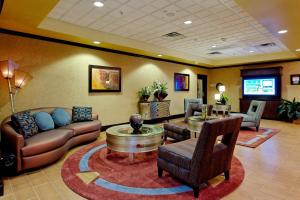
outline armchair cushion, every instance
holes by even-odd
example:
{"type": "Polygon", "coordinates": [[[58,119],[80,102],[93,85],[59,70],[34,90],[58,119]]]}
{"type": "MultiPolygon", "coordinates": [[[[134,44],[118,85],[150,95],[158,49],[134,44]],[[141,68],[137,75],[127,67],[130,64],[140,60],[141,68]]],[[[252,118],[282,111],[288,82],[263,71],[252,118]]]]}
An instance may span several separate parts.
{"type": "Polygon", "coordinates": [[[164,146],[160,146],[158,152],[158,157],[174,165],[185,169],[190,170],[191,166],[191,162],[195,148],[197,142],[197,138],[195,139],[196,138],[192,139],[191,139],[176,143],[170,144],[164,146]]]}
{"type": "Polygon", "coordinates": [[[25,139],[30,137],[38,133],[38,127],[34,120],[29,111],[23,111],[25,112],[16,113],[11,116],[11,119],[15,127],[18,129],[19,133],[23,135],[25,139]]]}
{"type": "Polygon", "coordinates": [[[247,115],[249,114],[237,113],[231,113],[230,116],[239,116],[243,117],[243,122],[254,122],[256,120],[255,117],[256,116],[247,115]]]}

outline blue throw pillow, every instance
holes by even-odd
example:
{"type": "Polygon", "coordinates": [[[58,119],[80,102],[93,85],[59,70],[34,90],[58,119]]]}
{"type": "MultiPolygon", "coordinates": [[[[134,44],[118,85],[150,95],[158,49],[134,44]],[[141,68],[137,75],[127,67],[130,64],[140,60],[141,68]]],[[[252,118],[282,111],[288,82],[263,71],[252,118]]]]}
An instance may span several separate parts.
{"type": "Polygon", "coordinates": [[[38,112],[33,115],[36,123],[38,127],[41,131],[45,131],[49,130],[54,129],[54,123],[52,118],[50,114],[46,112],[38,112]]]}
{"type": "Polygon", "coordinates": [[[26,139],[38,133],[38,127],[34,120],[29,111],[25,111],[23,112],[17,113],[12,115],[11,118],[12,121],[14,125],[18,130],[20,134],[22,134],[25,139],[26,139]]]}
{"type": "Polygon", "coordinates": [[[91,121],[92,121],[92,107],[82,107],[74,106],[72,110],[72,121],[74,122],[91,121]]]}
{"type": "Polygon", "coordinates": [[[54,122],[56,126],[61,127],[61,126],[65,126],[69,124],[70,124],[71,120],[71,117],[70,116],[64,109],[60,108],[56,108],[52,113],[51,115],[54,122]]]}

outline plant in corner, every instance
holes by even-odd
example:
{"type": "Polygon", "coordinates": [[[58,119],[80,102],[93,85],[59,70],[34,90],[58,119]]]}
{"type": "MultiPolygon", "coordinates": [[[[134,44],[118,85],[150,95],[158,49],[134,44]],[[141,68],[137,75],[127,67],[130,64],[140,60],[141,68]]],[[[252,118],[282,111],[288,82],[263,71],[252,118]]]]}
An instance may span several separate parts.
{"type": "Polygon", "coordinates": [[[278,114],[280,119],[291,122],[295,120],[300,119],[300,102],[297,102],[295,98],[294,97],[293,101],[289,101],[284,99],[283,98],[281,104],[278,106],[277,111],[278,114]]]}
{"type": "Polygon", "coordinates": [[[167,89],[168,89],[167,86],[167,82],[154,81],[152,85],[152,87],[151,85],[153,91],[154,97],[160,101],[161,101],[166,97],[168,96],[167,89]]]}
{"type": "Polygon", "coordinates": [[[150,86],[145,86],[147,87],[140,88],[142,89],[138,91],[138,95],[141,102],[147,102],[149,98],[151,95],[152,91],[150,86]]]}

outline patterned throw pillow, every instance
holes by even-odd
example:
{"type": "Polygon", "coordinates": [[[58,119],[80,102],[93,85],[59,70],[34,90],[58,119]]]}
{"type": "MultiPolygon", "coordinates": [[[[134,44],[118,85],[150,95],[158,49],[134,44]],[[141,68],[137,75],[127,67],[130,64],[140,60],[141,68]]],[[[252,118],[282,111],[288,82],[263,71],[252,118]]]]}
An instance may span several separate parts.
{"type": "Polygon", "coordinates": [[[74,106],[72,110],[72,121],[74,122],[91,121],[92,121],[92,107],[82,107],[74,106]]]}
{"type": "Polygon", "coordinates": [[[23,112],[17,113],[12,115],[11,118],[11,119],[13,123],[19,131],[19,133],[23,135],[25,139],[26,139],[38,133],[38,127],[35,122],[33,117],[31,116],[29,111],[25,111],[23,112]]]}

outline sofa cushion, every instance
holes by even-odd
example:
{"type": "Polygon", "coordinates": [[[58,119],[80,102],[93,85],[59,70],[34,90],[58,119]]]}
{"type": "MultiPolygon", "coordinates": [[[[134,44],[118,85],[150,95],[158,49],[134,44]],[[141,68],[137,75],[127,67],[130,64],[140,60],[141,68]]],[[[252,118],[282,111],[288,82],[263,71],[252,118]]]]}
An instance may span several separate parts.
{"type": "Polygon", "coordinates": [[[50,114],[46,112],[38,112],[34,114],[33,115],[33,116],[37,125],[39,129],[39,130],[44,131],[45,131],[49,130],[54,129],[54,123],[52,118],[50,114]]]}
{"type": "Polygon", "coordinates": [[[91,121],[92,119],[92,107],[82,107],[74,106],[72,110],[72,121],[74,122],[91,121]]]}
{"type": "Polygon", "coordinates": [[[191,166],[191,162],[198,138],[194,138],[192,139],[186,140],[181,142],[160,146],[158,152],[158,157],[167,161],[168,162],[172,163],[175,165],[185,169],[189,170],[191,166]]]}
{"type": "Polygon", "coordinates": [[[29,138],[38,133],[38,127],[35,122],[33,117],[31,116],[29,111],[23,111],[25,112],[16,113],[11,116],[11,119],[18,132],[23,135],[25,139],[29,138]]]}
{"type": "Polygon", "coordinates": [[[81,122],[79,122],[70,124],[66,126],[59,128],[62,129],[69,129],[73,130],[75,135],[78,135],[83,134],[89,132],[100,130],[101,126],[101,125],[100,121],[96,120],[93,121],[81,122]]]}
{"type": "Polygon", "coordinates": [[[73,130],[67,129],[56,129],[44,132],[43,132],[33,136],[25,140],[25,146],[21,149],[23,157],[24,156],[31,156],[39,154],[53,150],[65,144],[68,140],[74,136],[73,130]]]}
{"type": "Polygon", "coordinates": [[[60,108],[56,108],[51,114],[52,117],[54,122],[57,127],[65,126],[69,124],[70,124],[71,120],[71,117],[70,116],[64,109],[60,108]]]}

